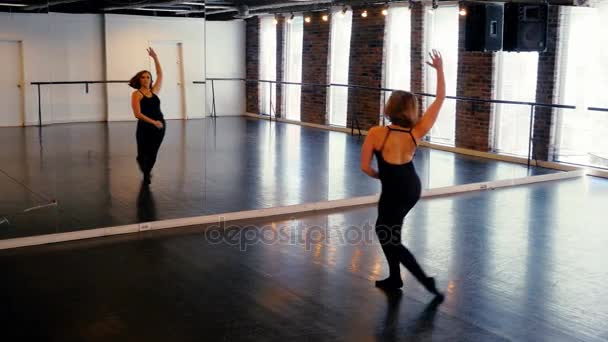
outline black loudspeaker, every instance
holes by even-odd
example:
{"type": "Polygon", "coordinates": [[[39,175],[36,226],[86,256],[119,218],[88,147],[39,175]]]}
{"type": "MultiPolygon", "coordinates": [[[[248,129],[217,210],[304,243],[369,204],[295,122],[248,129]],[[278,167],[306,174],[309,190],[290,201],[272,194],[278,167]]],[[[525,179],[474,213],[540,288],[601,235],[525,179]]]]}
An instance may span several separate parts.
{"type": "Polygon", "coordinates": [[[542,52],[546,50],[547,44],[547,33],[548,25],[547,21],[548,15],[548,4],[543,4],[506,3],[504,6],[504,26],[503,51],[537,51],[542,52]]]}
{"type": "Polygon", "coordinates": [[[497,51],[501,50],[503,41],[503,4],[468,3],[463,6],[466,8],[465,43],[465,51],[497,51]]]}

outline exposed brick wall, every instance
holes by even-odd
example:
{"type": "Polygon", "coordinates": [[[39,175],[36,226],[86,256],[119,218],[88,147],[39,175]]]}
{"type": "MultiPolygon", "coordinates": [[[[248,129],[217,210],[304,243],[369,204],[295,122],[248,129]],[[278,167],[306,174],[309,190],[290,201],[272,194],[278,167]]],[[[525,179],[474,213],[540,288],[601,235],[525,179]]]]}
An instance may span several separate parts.
{"type": "MultiPolygon", "coordinates": [[[[284,50],[285,28],[285,16],[276,17],[278,20],[276,34],[276,81],[283,81],[284,65],[284,50]]],[[[283,97],[282,99],[283,91],[283,86],[277,83],[276,90],[276,117],[282,117],[283,105],[283,97]]]]}
{"type": "MultiPolygon", "coordinates": [[[[303,40],[302,75],[302,83],[328,84],[328,58],[330,39],[330,27],[331,19],[324,23],[321,18],[324,12],[313,12],[303,14],[312,18],[311,23],[304,23],[303,40]]],[[[323,87],[312,87],[302,86],[301,91],[301,121],[318,124],[326,124],[327,96],[327,89],[323,87]]]]}
{"type": "MultiPolygon", "coordinates": [[[[418,2],[413,5],[411,12],[411,87],[411,91],[415,93],[420,93],[424,92],[425,82],[425,62],[424,33],[425,24],[424,20],[425,16],[424,4],[418,2]]],[[[419,97],[419,108],[422,115],[423,109],[423,98],[419,97]]]]}
{"type": "MultiPolygon", "coordinates": [[[[459,45],[457,87],[457,97],[469,97],[485,99],[491,99],[493,95],[493,81],[494,53],[476,52],[468,52],[464,50],[465,34],[465,17],[459,17],[459,45]]],[[[491,131],[490,123],[491,121],[492,105],[481,103],[472,104],[471,102],[457,101],[455,131],[455,146],[480,151],[488,151],[490,147],[491,131]]]]}
{"type": "MultiPolygon", "coordinates": [[[[381,13],[382,6],[371,6],[359,7],[353,6],[352,29],[350,47],[349,72],[349,84],[356,85],[361,85],[380,88],[382,84],[382,73],[385,17],[381,13]],[[360,15],[364,8],[368,10],[368,17],[364,18],[360,15]]],[[[362,129],[367,129],[379,123],[381,96],[380,90],[373,90],[349,88],[348,97],[347,126],[351,127],[355,114],[362,129]]]]}
{"type": "MultiPolygon", "coordinates": [[[[367,19],[360,16],[361,8],[354,8],[349,69],[349,83],[374,87],[381,86],[385,18],[380,14],[380,10],[369,6],[367,19]]],[[[484,99],[493,98],[494,53],[464,52],[464,36],[465,18],[461,17],[459,32],[459,54],[457,95],[484,99]]],[[[321,21],[322,12],[305,13],[313,18],[311,23],[304,23],[302,83],[328,84],[328,62],[330,43],[330,21],[321,21]]],[[[491,121],[492,105],[458,101],[456,112],[456,146],[481,151],[489,151],[492,132],[491,121]]],[[[559,18],[559,8],[551,5],[549,15],[549,34],[547,51],[540,54],[536,102],[554,103],[557,74],[557,53],[559,18]]],[[[411,68],[412,72],[411,87],[412,92],[424,92],[426,52],[424,46],[425,10],[423,4],[415,3],[412,10],[411,35],[411,68]]],[[[348,106],[348,123],[349,127],[355,112],[363,129],[379,123],[381,92],[366,90],[350,90],[348,106]]],[[[302,121],[319,124],[327,124],[327,88],[302,86],[302,121]]],[[[552,128],[554,110],[537,107],[535,115],[535,135],[534,154],[537,159],[545,160],[551,156],[552,128]]],[[[247,78],[258,79],[259,61],[259,19],[253,18],[246,21],[247,39],[246,50],[247,78]]],[[[283,79],[284,27],[281,22],[277,27],[277,79],[283,79]]],[[[258,85],[250,82],[246,87],[247,101],[247,111],[258,113],[258,85]]],[[[277,102],[281,103],[282,87],[277,87],[277,102]]]]}
{"type": "MultiPolygon", "coordinates": [[[[259,35],[260,23],[259,18],[255,17],[246,20],[246,69],[246,79],[259,79],[259,35]]],[[[259,100],[258,83],[246,83],[246,111],[252,113],[259,113],[259,100]]]]}
{"type": "MultiPolygon", "coordinates": [[[[548,16],[548,31],[547,48],[545,52],[539,54],[539,60],[537,78],[536,102],[541,103],[554,103],[557,80],[557,48],[559,41],[560,10],[558,6],[550,6],[548,16]]],[[[551,108],[537,107],[535,111],[533,157],[540,160],[548,160],[552,155],[551,146],[552,138],[551,134],[555,110],[551,108]]]]}

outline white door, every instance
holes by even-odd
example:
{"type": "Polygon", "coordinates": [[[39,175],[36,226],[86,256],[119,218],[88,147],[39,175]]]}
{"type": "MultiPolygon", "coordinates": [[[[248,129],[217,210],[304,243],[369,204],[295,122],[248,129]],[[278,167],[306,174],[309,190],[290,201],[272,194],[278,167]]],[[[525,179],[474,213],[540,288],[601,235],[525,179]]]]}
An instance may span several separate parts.
{"type": "MultiPolygon", "coordinates": [[[[184,91],[182,53],[182,44],[174,41],[152,41],[151,45],[158,55],[162,67],[163,75],[163,84],[159,95],[161,102],[161,109],[164,115],[165,119],[185,119],[184,91]]],[[[156,79],[156,73],[152,59],[150,59],[150,70],[155,81],[156,79]]]]}
{"type": "Polygon", "coordinates": [[[24,124],[23,105],[22,63],[21,56],[20,42],[14,41],[0,41],[0,95],[2,98],[2,106],[0,106],[0,126],[21,126],[24,124]]]}

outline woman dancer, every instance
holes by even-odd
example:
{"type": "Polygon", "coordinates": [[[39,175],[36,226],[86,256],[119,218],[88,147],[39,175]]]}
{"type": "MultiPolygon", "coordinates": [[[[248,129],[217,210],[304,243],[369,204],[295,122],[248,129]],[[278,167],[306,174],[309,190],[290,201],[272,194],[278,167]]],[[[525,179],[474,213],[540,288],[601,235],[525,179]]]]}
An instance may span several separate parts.
{"type": "Polygon", "coordinates": [[[375,229],[389,266],[389,278],[377,281],[375,286],[386,289],[397,289],[403,286],[400,271],[401,262],[427,290],[439,297],[444,297],[436,288],[434,278],[427,276],[411,253],[401,242],[401,230],[404,218],[421,197],[421,183],[413,164],[413,158],[419,141],[430,131],[436,120],[445,98],[445,84],[442,58],[439,52],[434,50],[429,54],[432,62],[426,62],[437,72],[437,90],[435,100],[421,118],[418,114],[418,101],[414,94],[403,91],[393,91],[385,107],[385,113],[392,125],[374,127],[370,130],[362,147],[361,170],[371,177],[380,179],[382,186],[378,207],[378,216],[375,229]],[[374,170],[371,165],[374,154],[377,160],[378,171],[374,170]]]}
{"type": "Polygon", "coordinates": [[[160,100],[157,95],[161,89],[162,81],[162,70],[158,57],[153,49],[149,47],[148,52],[149,56],[153,58],[155,65],[157,77],[156,82],[153,82],[150,71],[144,70],[140,71],[130,80],[129,85],[136,90],[132,94],[131,102],[134,115],[138,119],[136,135],[137,145],[137,159],[140,169],[143,174],[143,181],[146,185],[151,183],[151,172],[156,160],[159,149],[165,134],[165,122],[160,107],[160,100]]]}

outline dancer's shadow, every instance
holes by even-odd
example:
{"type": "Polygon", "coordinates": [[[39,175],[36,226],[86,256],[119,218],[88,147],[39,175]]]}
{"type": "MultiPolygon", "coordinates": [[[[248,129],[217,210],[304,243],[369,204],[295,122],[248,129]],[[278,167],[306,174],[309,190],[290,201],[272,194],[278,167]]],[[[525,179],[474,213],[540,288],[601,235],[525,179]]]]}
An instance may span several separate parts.
{"type": "Polygon", "coordinates": [[[400,304],[403,297],[403,293],[401,290],[389,291],[381,290],[386,295],[387,299],[387,311],[383,327],[382,325],[381,341],[398,341],[398,332],[397,334],[399,323],[399,314],[400,304]]]}
{"type": "Polygon", "coordinates": [[[403,322],[404,324],[400,326],[399,318],[400,304],[403,297],[403,293],[400,289],[396,291],[382,291],[387,297],[388,304],[387,307],[387,313],[385,318],[380,340],[385,341],[398,341],[403,340],[404,335],[410,338],[415,339],[429,334],[433,329],[434,320],[436,315],[438,307],[445,299],[437,297],[427,304],[423,311],[419,313],[416,319],[410,322],[403,322]]]}
{"type": "Polygon", "coordinates": [[[142,182],[139,193],[137,201],[137,214],[138,222],[148,222],[157,220],[157,216],[156,207],[153,195],[148,185],[142,182]]]}

